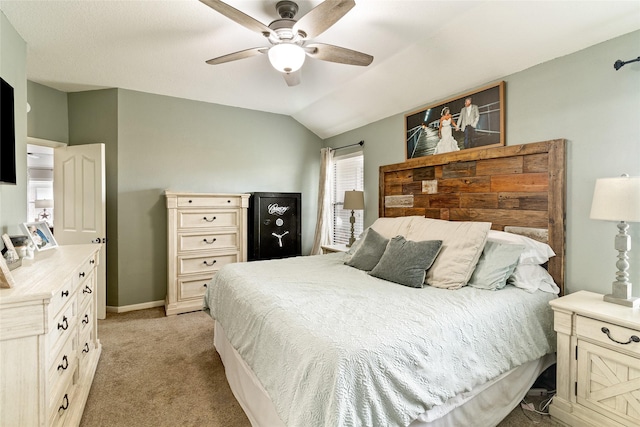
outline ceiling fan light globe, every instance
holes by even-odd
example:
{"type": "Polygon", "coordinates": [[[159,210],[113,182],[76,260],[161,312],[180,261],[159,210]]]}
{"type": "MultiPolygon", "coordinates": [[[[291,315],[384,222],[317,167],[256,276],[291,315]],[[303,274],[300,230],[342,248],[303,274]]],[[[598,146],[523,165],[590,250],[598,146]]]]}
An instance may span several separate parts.
{"type": "Polygon", "coordinates": [[[268,51],[268,55],[270,62],[275,69],[281,72],[288,73],[294,72],[300,69],[304,63],[306,55],[304,49],[298,45],[287,43],[283,43],[272,46],[268,51]]]}

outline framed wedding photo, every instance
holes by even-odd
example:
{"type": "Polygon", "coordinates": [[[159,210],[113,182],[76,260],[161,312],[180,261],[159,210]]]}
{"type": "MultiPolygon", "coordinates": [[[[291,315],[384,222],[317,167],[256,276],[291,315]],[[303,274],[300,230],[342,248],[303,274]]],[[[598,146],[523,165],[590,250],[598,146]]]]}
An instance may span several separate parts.
{"type": "Polygon", "coordinates": [[[505,145],[504,116],[504,82],[502,81],[440,102],[434,103],[405,115],[405,126],[406,158],[409,159],[469,149],[505,145]]]}
{"type": "Polygon", "coordinates": [[[58,245],[46,221],[39,221],[35,222],[23,223],[21,226],[26,235],[29,236],[30,240],[35,246],[38,251],[41,251],[56,248],[58,245]]]}

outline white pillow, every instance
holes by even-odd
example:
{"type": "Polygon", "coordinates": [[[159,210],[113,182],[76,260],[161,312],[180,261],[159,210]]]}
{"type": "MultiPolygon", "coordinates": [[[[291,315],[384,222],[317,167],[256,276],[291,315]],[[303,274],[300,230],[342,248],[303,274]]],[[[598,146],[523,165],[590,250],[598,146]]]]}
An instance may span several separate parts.
{"type": "Polygon", "coordinates": [[[507,282],[507,283],[522,289],[528,292],[532,293],[538,290],[551,293],[559,294],[560,290],[547,270],[540,265],[530,264],[518,264],[507,282]]]}
{"type": "Polygon", "coordinates": [[[371,226],[374,230],[384,237],[390,239],[398,235],[407,236],[411,222],[416,218],[420,219],[423,217],[415,216],[410,216],[406,217],[386,217],[378,218],[371,226]]]}
{"type": "Polygon", "coordinates": [[[538,265],[546,263],[550,258],[556,255],[552,249],[548,244],[537,241],[528,237],[512,233],[494,230],[489,230],[487,240],[498,242],[524,245],[525,248],[519,259],[519,264],[529,264],[538,265]]]}
{"type": "Polygon", "coordinates": [[[434,287],[450,289],[458,289],[467,284],[475,268],[484,247],[491,223],[487,222],[446,221],[420,217],[413,217],[409,232],[406,236],[407,240],[419,241],[430,240],[442,240],[442,247],[432,266],[427,272],[425,283],[434,287]]]}

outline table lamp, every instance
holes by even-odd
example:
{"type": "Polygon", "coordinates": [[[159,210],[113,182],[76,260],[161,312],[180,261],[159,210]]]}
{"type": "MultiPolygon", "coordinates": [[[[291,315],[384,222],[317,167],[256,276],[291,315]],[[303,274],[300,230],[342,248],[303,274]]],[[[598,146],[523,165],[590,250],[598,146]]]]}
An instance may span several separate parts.
{"type": "Polygon", "coordinates": [[[640,222],[640,177],[630,177],[625,174],[620,177],[614,178],[602,178],[596,180],[590,216],[591,219],[614,221],[619,221],[617,226],[619,231],[615,238],[615,248],[618,252],[616,280],[612,285],[612,293],[604,296],[605,301],[634,308],[640,308],[640,298],[631,297],[632,285],[628,280],[628,275],[627,271],[629,267],[627,252],[631,249],[630,237],[627,232],[629,226],[626,222],[640,222]]]}
{"type": "Polygon", "coordinates": [[[351,247],[355,241],[354,230],[355,219],[354,212],[356,210],[364,210],[364,191],[358,191],[354,190],[352,191],[345,191],[343,209],[347,210],[351,210],[350,222],[351,226],[351,232],[349,242],[346,246],[351,247]]]}
{"type": "Polygon", "coordinates": [[[47,212],[47,208],[51,209],[52,207],[53,209],[53,200],[49,199],[37,199],[39,200],[35,200],[35,208],[38,209],[43,209],[43,212],[38,216],[40,217],[44,220],[45,220],[51,216],[47,212]]]}

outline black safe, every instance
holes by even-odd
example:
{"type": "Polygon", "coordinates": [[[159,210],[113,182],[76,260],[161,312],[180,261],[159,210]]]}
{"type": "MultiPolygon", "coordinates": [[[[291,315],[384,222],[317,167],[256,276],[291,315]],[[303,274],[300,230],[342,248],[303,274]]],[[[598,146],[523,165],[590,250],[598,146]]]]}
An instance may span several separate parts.
{"type": "Polygon", "coordinates": [[[282,193],[256,192],[251,194],[248,212],[249,217],[248,232],[248,261],[283,258],[301,255],[301,193],[282,193]]]}

